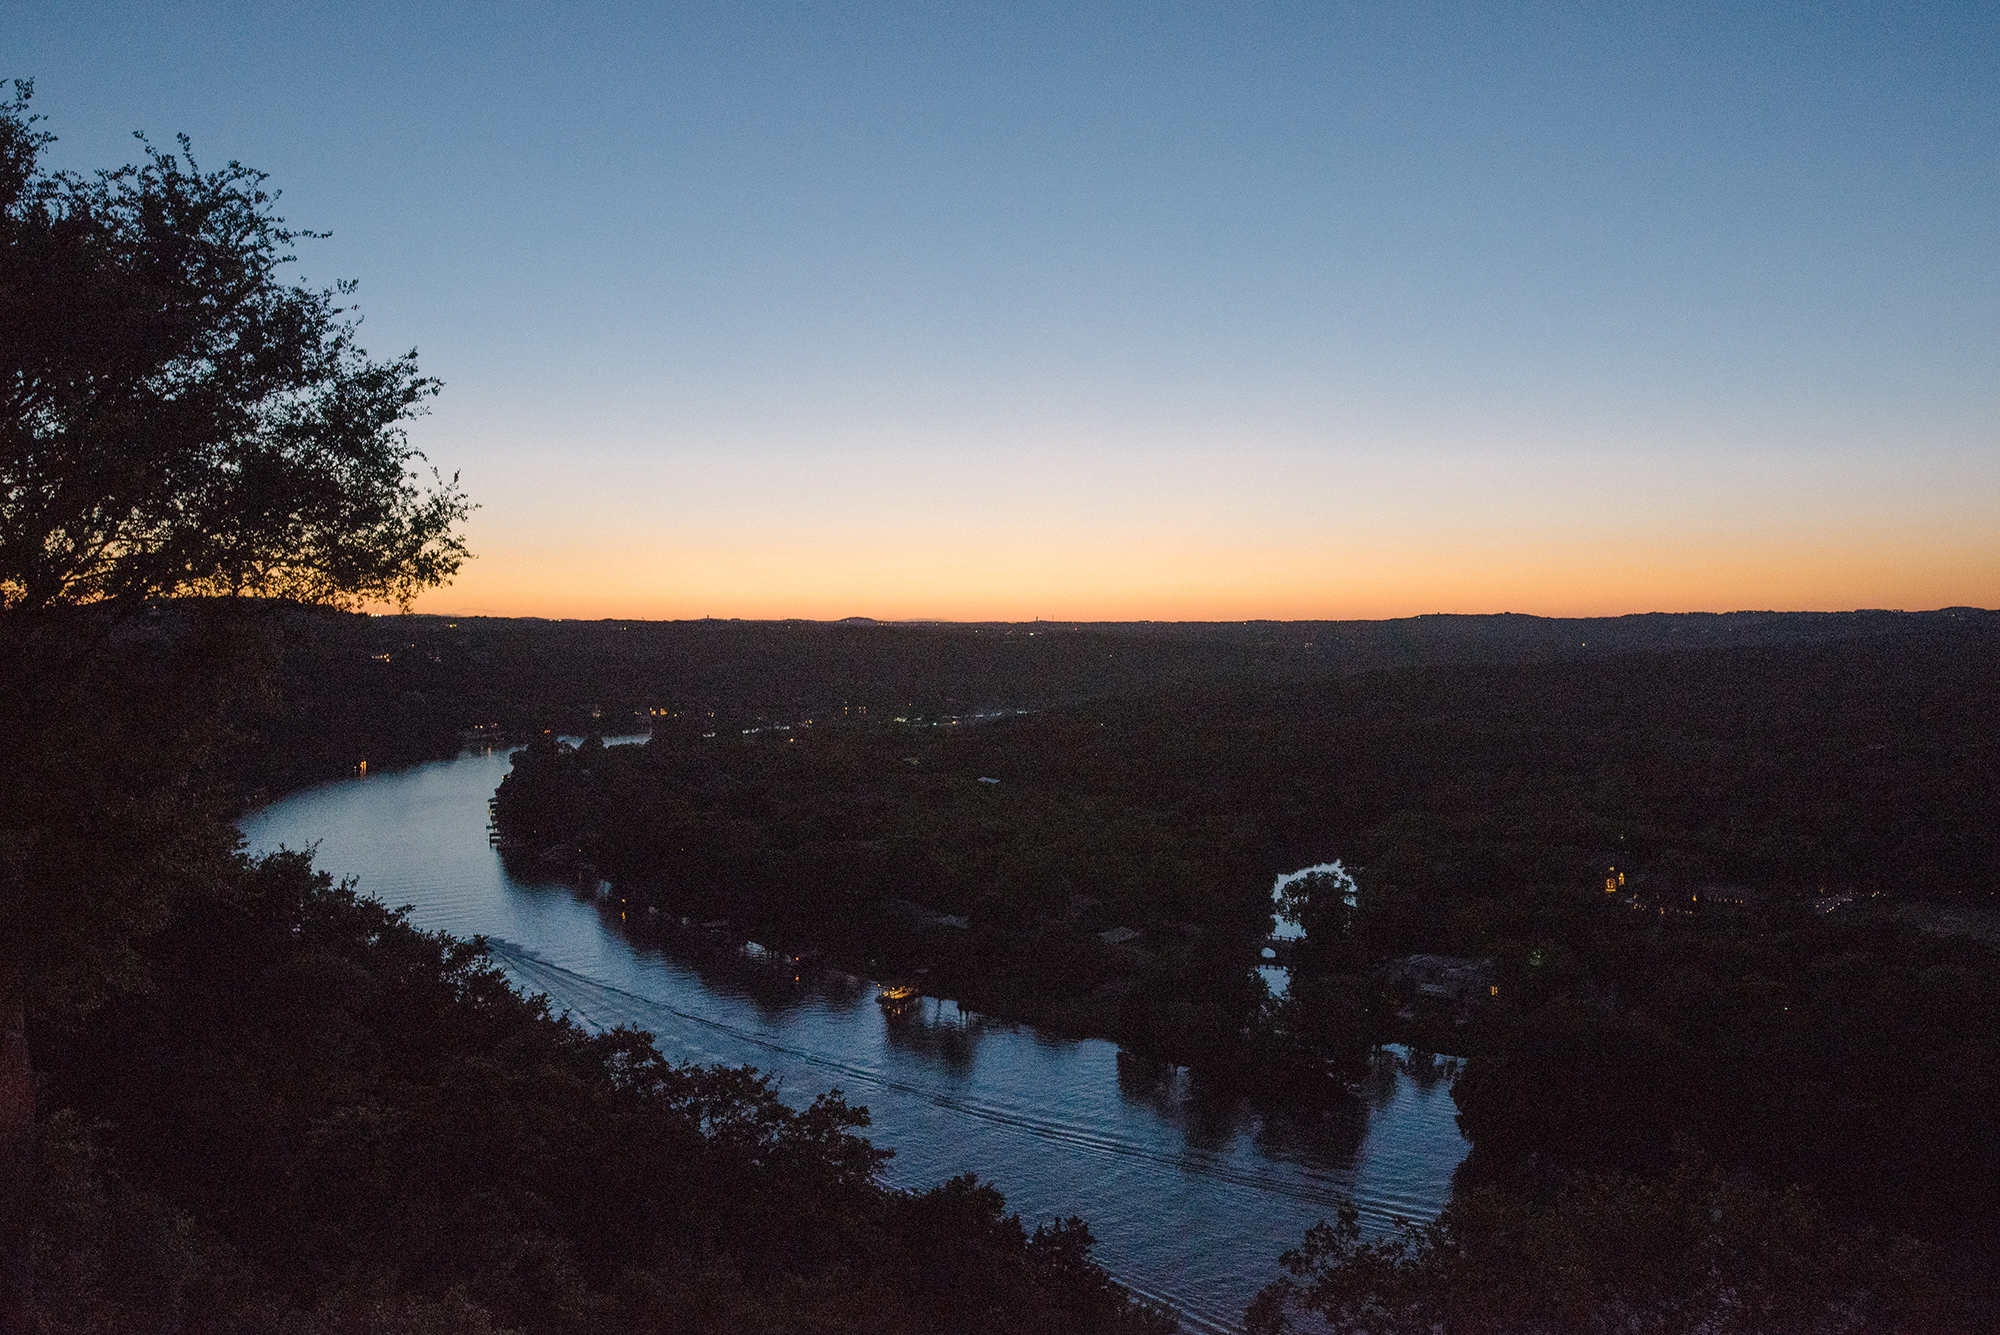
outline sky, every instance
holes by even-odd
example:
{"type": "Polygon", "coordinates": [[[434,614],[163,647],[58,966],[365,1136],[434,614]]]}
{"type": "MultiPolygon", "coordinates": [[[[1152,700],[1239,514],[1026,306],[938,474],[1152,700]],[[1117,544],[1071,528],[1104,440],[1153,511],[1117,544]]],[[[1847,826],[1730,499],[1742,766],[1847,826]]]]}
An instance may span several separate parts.
{"type": "Polygon", "coordinates": [[[384,357],[412,348],[447,388],[411,439],[480,504],[467,529],[476,559],[417,610],[466,615],[1155,620],[2000,605],[2000,8],[1979,4],[758,4],[0,4],[0,77],[32,77],[56,165],[87,169],[135,159],[134,129],[268,171],[290,222],[332,234],[300,246],[301,277],[358,279],[365,345],[384,357]]]}

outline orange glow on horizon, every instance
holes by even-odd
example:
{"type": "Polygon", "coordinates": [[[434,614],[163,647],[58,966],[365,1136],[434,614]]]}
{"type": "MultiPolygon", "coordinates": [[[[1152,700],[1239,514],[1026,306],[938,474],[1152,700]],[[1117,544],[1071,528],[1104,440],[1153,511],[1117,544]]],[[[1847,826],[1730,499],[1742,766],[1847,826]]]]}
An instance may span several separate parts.
{"type": "Polygon", "coordinates": [[[1596,616],[1648,612],[2000,605],[2000,467],[1983,447],[1910,439],[1898,450],[1843,444],[1692,442],[1466,434],[1443,440],[1329,431],[1320,444],[1274,427],[1160,423],[1152,444],[1135,429],[996,423],[978,429],[881,432],[803,424],[789,437],[508,433],[489,470],[466,481],[482,505],[465,535],[475,554],[455,584],[419,600],[424,612],[565,618],[1161,621],[1380,619],[1440,612],[1596,616]]]}
{"type": "Polygon", "coordinates": [[[2000,604],[2000,552],[1979,534],[1932,531],[1916,542],[1905,535],[1760,535],[1721,543],[1709,536],[1632,538],[1608,547],[1593,539],[1447,543],[1434,537],[1393,544],[1331,538],[1280,543],[1052,538],[1007,543],[974,535],[958,543],[762,541],[615,545],[583,539],[533,545],[492,542],[454,584],[421,597],[415,610],[440,614],[673,620],[701,617],[985,621],[1155,621],[1377,619],[1441,612],[1592,616],[1661,611],[1916,609],[2000,604]]]}

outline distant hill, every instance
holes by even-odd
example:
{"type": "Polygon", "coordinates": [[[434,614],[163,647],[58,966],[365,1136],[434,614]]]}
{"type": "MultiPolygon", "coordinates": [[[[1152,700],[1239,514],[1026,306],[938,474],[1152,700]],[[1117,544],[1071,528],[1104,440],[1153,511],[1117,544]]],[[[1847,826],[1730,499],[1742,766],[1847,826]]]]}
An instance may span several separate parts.
{"type": "Polygon", "coordinates": [[[703,730],[847,713],[946,714],[997,708],[1040,708],[1097,698],[1149,694],[1205,681],[1303,682],[1380,669],[1574,661],[1687,650],[1798,645],[2000,628],[2000,612],[1954,607],[1938,611],[1668,613],[1570,619],[1520,615],[1432,615],[1380,621],[893,624],[855,617],[836,622],[705,620],[676,622],[289,613],[280,697],[250,728],[263,742],[245,788],[271,791],[347,772],[362,758],[376,768],[453,753],[468,732],[517,740],[545,728],[612,735],[663,727],[703,730]]]}

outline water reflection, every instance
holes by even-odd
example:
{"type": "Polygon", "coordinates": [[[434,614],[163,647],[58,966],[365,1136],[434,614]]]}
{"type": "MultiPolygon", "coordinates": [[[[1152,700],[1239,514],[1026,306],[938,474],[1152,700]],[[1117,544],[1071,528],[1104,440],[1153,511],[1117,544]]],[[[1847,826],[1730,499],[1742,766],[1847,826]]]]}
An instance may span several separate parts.
{"type": "Polygon", "coordinates": [[[1330,1168],[1353,1166],[1370,1130],[1370,1102],[1352,1093],[1321,1108],[1301,1112],[1269,1114],[1259,1119],[1254,1138],[1259,1151],[1270,1158],[1330,1168]]]}
{"type": "Polygon", "coordinates": [[[1186,1098],[1186,1088],[1192,1077],[1186,1070],[1160,1059],[1121,1050],[1115,1058],[1117,1082],[1121,1095],[1129,1101],[1149,1107],[1162,1116],[1167,1116],[1186,1098]]]}
{"type": "Polygon", "coordinates": [[[1461,1059],[1455,1056],[1435,1054],[1414,1049],[1394,1053],[1396,1073],[1409,1078],[1419,1090],[1430,1091],[1441,1085],[1447,1085],[1456,1078],[1461,1065],[1461,1059]]]}
{"type": "MultiPolygon", "coordinates": [[[[1262,1108],[1243,1098],[1213,1088],[1183,1068],[1120,1051],[1117,1057],[1117,1084],[1125,1100],[1182,1129],[1190,1145],[1218,1149],[1246,1136],[1262,1157],[1335,1173],[1352,1167],[1369,1129],[1369,1102],[1357,1093],[1335,1098],[1325,1106],[1296,1110],[1262,1108]]],[[[1389,1074],[1393,1086],[1393,1052],[1389,1074]]]]}
{"type": "Polygon", "coordinates": [[[884,1009],[884,1032],[889,1048],[938,1066],[958,1077],[968,1076],[973,1071],[975,1052],[988,1022],[973,1013],[961,1010],[954,1001],[917,997],[911,1004],[884,1009]]]}

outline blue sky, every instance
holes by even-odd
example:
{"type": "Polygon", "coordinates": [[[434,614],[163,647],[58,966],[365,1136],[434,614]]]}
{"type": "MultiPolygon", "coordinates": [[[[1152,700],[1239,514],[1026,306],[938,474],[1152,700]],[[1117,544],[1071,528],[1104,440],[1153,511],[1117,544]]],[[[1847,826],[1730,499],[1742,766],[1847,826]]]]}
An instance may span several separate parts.
{"type": "Polygon", "coordinates": [[[1567,612],[2000,603],[2000,11],[1981,6],[935,5],[131,6],[5,4],[0,73],[32,77],[64,165],[125,162],[135,127],[268,170],[292,221],[334,234],[301,250],[307,277],[358,277],[368,344],[383,354],[415,346],[448,389],[416,439],[483,502],[471,534],[481,558],[426,608],[553,615],[1372,616],[1443,610],[1567,612]]]}

